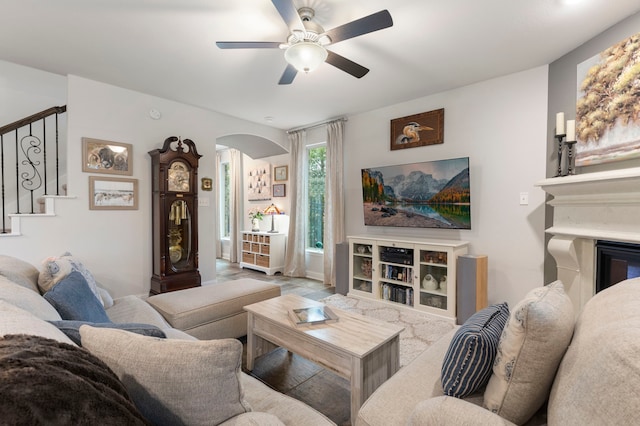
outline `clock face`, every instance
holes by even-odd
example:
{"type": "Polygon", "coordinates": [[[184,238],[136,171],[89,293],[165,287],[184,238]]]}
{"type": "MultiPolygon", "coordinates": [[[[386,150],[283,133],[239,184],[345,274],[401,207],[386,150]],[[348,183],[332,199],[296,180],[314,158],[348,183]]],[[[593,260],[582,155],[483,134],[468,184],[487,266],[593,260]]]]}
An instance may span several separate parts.
{"type": "Polygon", "coordinates": [[[188,166],[184,163],[180,161],[175,161],[171,166],[168,171],[168,190],[176,192],[190,192],[190,171],[188,166]]]}

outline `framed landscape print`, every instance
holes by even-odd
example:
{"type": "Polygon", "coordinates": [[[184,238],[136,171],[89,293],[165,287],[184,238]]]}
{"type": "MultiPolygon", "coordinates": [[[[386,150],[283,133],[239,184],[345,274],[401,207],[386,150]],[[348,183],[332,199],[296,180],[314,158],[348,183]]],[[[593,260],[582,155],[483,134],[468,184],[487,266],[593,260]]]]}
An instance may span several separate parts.
{"type": "Polygon", "coordinates": [[[132,162],[132,145],[123,143],[102,140],[82,137],[82,168],[83,172],[123,175],[127,175],[131,176],[133,171],[132,162]]]}
{"type": "Polygon", "coordinates": [[[89,176],[89,192],[90,210],[138,210],[138,179],[89,176]]]}

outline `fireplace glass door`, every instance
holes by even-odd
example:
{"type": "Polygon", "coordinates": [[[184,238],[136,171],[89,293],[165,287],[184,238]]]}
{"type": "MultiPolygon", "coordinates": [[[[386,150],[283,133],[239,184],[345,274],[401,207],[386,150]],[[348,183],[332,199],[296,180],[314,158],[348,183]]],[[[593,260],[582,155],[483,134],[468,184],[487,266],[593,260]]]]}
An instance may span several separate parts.
{"type": "Polygon", "coordinates": [[[640,277],[640,245],[636,244],[607,241],[598,241],[596,244],[596,293],[624,280],[632,278],[640,277]]]}

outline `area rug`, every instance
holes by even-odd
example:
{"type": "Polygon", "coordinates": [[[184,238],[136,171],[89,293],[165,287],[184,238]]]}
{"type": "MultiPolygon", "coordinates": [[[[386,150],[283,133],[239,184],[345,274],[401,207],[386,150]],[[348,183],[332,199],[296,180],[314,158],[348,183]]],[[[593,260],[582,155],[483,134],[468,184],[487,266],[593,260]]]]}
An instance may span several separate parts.
{"type": "Polygon", "coordinates": [[[425,313],[398,308],[377,302],[353,297],[336,294],[320,300],[320,301],[330,306],[347,311],[378,319],[404,327],[404,331],[400,335],[400,367],[405,366],[431,345],[455,327],[453,323],[425,313]]]}

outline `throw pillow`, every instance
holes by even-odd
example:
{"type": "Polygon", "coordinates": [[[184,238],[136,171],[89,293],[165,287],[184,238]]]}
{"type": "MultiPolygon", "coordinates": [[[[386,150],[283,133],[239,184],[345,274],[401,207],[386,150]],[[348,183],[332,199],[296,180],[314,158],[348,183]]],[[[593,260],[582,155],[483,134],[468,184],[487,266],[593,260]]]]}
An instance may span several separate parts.
{"type": "Polygon", "coordinates": [[[54,306],[63,320],[74,320],[96,322],[100,323],[111,322],[103,307],[93,294],[83,276],[77,271],[73,271],[43,296],[46,300],[54,306]]]}
{"type": "Polygon", "coordinates": [[[68,251],[61,256],[48,258],[43,261],[43,267],[38,278],[38,286],[43,294],[52,289],[55,285],[74,271],[78,271],[82,274],[95,297],[104,305],[95,279],[88,269],[84,266],[80,260],[73,256],[68,251]]]}
{"type": "Polygon", "coordinates": [[[0,276],[0,299],[12,304],[25,310],[44,320],[61,320],[60,316],[56,310],[37,292],[21,286],[9,280],[4,276],[0,276]]]}
{"type": "Polygon", "coordinates": [[[96,357],[78,347],[37,336],[20,335],[5,335],[0,340],[0,399],[0,423],[8,425],[65,424],[110,425],[143,425],[147,424],[128,396],[126,389],[111,370],[96,357]]]}
{"type": "Polygon", "coordinates": [[[136,323],[96,323],[81,321],[61,320],[63,321],[48,321],[54,325],[75,343],[82,347],[81,338],[79,330],[82,325],[88,325],[94,327],[119,329],[124,330],[142,335],[161,338],[166,338],[165,333],[159,328],[153,325],[136,323]]]}
{"type": "Polygon", "coordinates": [[[104,361],[124,383],[138,408],[147,419],[155,424],[219,424],[232,417],[251,410],[244,398],[244,393],[240,382],[242,351],[242,344],[236,339],[197,341],[162,339],[138,335],[121,330],[81,326],[80,331],[83,347],[104,361]]]}
{"type": "Polygon", "coordinates": [[[0,300],[0,336],[11,334],[22,334],[35,335],[57,340],[64,343],[73,344],[73,342],[63,333],[53,325],[39,318],[27,311],[11,304],[3,300],[0,300]]]}
{"type": "Polygon", "coordinates": [[[507,303],[502,303],[489,306],[471,316],[455,333],[443,361],[441,376],[444,394],[460,398],[468,396],[485,386],[490,376],[500,336],[509,316],[509,311],[507,303]]]}
{"type": "Polygon", "coordinates": [[[559,280],[551,284],[531,290],[523,300],[519,302],[513,310],[499,342],[498,350],[492,374],[484,394],[484,406],[491,411],[516,424],[525,424],[544,403],[548,395],[559,364],[570,342],[574,327],[574,314],[572,302],[565,293],[563,285],[559,280]]]}

